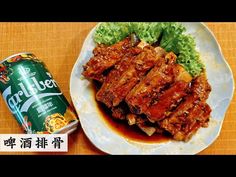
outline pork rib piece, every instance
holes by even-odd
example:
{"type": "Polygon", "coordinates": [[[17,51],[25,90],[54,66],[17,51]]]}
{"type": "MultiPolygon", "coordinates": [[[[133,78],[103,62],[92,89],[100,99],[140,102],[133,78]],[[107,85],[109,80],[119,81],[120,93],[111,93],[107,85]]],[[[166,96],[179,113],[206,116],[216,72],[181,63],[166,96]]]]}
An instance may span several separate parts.
{"type": "Polygon", "coordinates": [[[146,77],[132,89],[126,97],[126,101],[130,108],[131,112],[138,114],[144,113],[150,105],[158,96],[161,90],[167,86],[168,85],[174,82],[181,73],[185,71],[186,70],[183,70],[181,66],[175,63],[176,61],[176,56],[174,53],[170,52],[164,57],[166,58],[161,58],[159,61],[152,70],[148,73],[146,77]]]}
{"type": "Polygon", "coordinates": [[[126,119],[126,115],[131,112],[129,110],[129,109],[126,103],[125,102],[121,102],[118,106],[114,107],[111,108],[112,114],[112,116],[113,118],[122,120],[126,119]]]}
{"type": "Polygon", "coordinates": [[[132,45],[130,37],[128,37],[121,41],[111,46],[99,45],[93,50],[93,54],[94,56],[83,66],[84,70],[82,74],[87,78],[93,79],[98,81],[103,82],[104,78],[103,72],[108,69],[110,68],[122,59],[125,54],[135,55],[141,52],[141,48],[137,47],[132,47],[132,45]]]}
{"type": "Polygon", "coordinates": [[[155,122],[163,119],[168,115],[170,110],[177,106],[177,105],[181,100],[183,97],[187,95],[188,87],[189,87],[189,83],[184,81],[176,81],[169,89],[165,90],[163,94],[158,98],[157,102],[150,106],[145,113],[151,121],[155,122]]]}
{"type": "Polygon", "coordinates": [[[183,114],[177,117],[171,116],[171,118],[164,119],[164,120],[160,122],[160,126],[172,134],[174,139],[180,141],[188,141],[196,132],[200,127],[206,127],[208,126],[208,122],[210,118],[211,109],[208,104],[207,104],[203,102],[198,102],[200,103],[196,104],[190,109],[183,114]]]}
{"type": "Polygon", "coordinates": [[[132,57],[128,56],[124,56],[124,58],[114,66],[114,69],[112,69],[105,79],[101,87],[97,93],[96,95],[96,99],[101,102],[105,103],[109,103],[112,98],[109,97],[112,96],[108,94],[110,94],[109,89],[114,86],[121,76],[129,67],[131,63],[134,58],[132,55],[132,57]]]}
{"type": "Polygon", "coordinates": [[[97,93],[96,98],[98,101],[103,102],[106,106],[110,108],[111,107],[118,106],[119,104],[126,96],[130,91],[140,80],[156,63],[163,55],[163,53],[157,53],[154,48],[150,46],[145,46],[147,47],[144,47],[143,51],[133,59],[132,59],[131,63],[127,64],[128,68],[123,70],[123,72],[121,72],[121,75],[117,75],[116,79],[107,82],[105,83],[109,85],[109,88],[103,89],[97,93]],[[107,93],[102,93],[105,92],[107,93]]]}
{"type": "Polygon", "coordinates": [[[161,134],[162,132],[163,134],[164,129],[160,128],[158,124],[153,124],[149,122],[147,118],[143,117],[140,116],[140,115],[129,113],[126,117],[127,120],[129,125],[131,126],[135,125],[141,130],[149,136],[151,136],[155,133],[161,134]]]}
{"type": "Polygon", "coordinates": [[[188,141],[197,130],[201,127],[207,127],[210,116],[211,110],[210,106],[205,102],[208,97],[211,90],[211,88],[204,75],[200,75],[194,80],[192,84],[191,91],[188,96],[186,96],[179,106],[178,106],[174,112],[172,112],[170,116],[162,121],[159,122],[160,126],[173,135],[174,139],[179,140],[188,141]]]}

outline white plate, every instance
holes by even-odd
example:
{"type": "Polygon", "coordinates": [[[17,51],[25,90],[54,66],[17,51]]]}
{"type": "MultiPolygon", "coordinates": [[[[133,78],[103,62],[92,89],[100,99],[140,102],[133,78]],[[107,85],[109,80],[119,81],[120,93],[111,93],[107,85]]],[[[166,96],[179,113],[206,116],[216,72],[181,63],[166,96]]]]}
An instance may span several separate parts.
{"type": "Polygon", "coordinates": [[[70,81],[70,93],[76,110],[79,116],[82,127],[86,135],[94,145],[104,152],[111,154],[195,154],[203,150],[216,140],[220,132],[226,111],[232,98],[234,89],[234,81],[232,72],[223,55],[219,45],[214,36],[206,26],[202,23],[182,23],[187,29],[187,33],[189,33],[195,37],[197,48],[206,67],[207,76],[212,87],[212,91],[207,102],[211,106],[212,110],[210,122],[208,128],[200,128],[188,143],[180,142],[169,140],[171,141],[153,144],[140,142],[130,141],[118,134],[107,125],[102,118],[96,105],[91,83],[87,80],[81,78],[82,67],[90,58],[95,45],[92,38],[95,28],[89,33],[85,41],[80,54],[72,70],[70,81]]]}

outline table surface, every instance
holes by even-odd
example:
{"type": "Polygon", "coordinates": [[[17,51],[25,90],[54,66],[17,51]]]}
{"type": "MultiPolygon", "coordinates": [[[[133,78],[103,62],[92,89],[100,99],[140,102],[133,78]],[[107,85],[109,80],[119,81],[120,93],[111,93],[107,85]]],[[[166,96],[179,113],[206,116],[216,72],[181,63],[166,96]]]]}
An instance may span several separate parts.
{"type": "MultiPolygon", "coordinates": [[[[21,52],[26,51],[32,52],[45,62],[63,92],[69,101],[71,100],[69,93],[69,81],[72,68],[80,52],[84,40],[88,33],[97,23],[18,23],[14,23],[0,23],[0,58],[4,58],[10,55],[21,52]]],[[[229,108],[226,113],[222,129],[220,135],[214,143],[198,154],[236,154],[236,98],[235,94],[229,108]]],[[[209,28],[213,31],[223,51],[223,53],[233,72],[235,79],[236,69],[236,23],[206,23],[209,28]]],[[[22,153],[24,152],[6,153],[0,152],[0,154],[104,154],[91,143],[85,135],[80,126],[74,133],[69,136],[69,151],[66,153],[22,153]]],[[[15,120],[6,106],[2,98],[0,98],[0,133],[7,134],[23,133],[20,127],[15,120]]]]}

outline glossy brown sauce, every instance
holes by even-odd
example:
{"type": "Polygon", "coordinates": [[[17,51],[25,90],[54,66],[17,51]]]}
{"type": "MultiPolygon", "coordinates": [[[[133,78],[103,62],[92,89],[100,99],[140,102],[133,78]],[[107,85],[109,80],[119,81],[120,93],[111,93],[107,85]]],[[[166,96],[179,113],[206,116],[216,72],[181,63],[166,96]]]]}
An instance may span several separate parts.
{"type": "MultiPolygon", "coordinates": [[[[104,120],[113,130],[122,136],[129,140],[141,142],[152,143],[164,142],[170,140],[170,137],[166,136],[168,135],[163,135],[155,133],[154,135],[150,136],[147,135],[135,125],[132,126],[128,125],[127,121],[117,120],[113,118],[112,119],[111,112],[105,105],[96,101],[98,109],[104,120]]],[[[100,87],[96,82],[93,82],[93,88],[94,98],[96,98],[95,96],[97,92],[100,87]]]]}

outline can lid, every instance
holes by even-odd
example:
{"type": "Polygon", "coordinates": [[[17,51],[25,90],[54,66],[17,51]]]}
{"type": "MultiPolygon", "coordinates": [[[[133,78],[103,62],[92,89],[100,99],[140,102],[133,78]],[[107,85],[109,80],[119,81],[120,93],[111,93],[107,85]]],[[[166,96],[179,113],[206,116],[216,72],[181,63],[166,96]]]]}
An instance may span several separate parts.
{"type": "Polygon", "coordinates": [[[22,52],[15,54],[11,55],[4,59],[0,61],[0,65],[1,64],[5,61],[11,58],[15,57],[19,55],[26,54],[34,54],[31,52],[22,52]]]}

